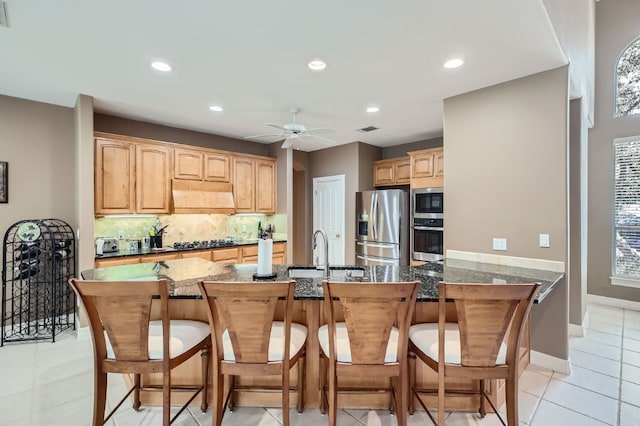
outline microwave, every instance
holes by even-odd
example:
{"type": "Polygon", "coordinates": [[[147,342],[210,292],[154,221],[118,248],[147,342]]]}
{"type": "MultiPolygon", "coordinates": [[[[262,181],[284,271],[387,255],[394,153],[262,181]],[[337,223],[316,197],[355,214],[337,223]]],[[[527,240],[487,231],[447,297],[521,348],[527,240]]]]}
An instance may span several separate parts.
{"type": "Polygon", "coordinates": [[[438,219],[443,218],[443,209],[444,203],[443,192],[443,188],[421,188],[412,190],[412,208],[413,218],[429,218],[438,219]]]}

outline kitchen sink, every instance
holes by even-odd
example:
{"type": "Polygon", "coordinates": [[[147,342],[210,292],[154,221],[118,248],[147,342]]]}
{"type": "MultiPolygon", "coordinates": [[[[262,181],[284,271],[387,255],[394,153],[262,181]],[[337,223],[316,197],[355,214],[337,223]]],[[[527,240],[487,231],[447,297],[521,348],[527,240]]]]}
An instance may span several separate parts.
{"type": "MultiPolygon", "coordinates": [[[[319,267],[306,266],[296,267],[288,267],[288,276],[291,278],[324,278],[324,267],[319,267]]],[[[355,266],[353,267],[330,267],[330,278],[342,279],[352,277],[364,277],[365,273],[364,268],[355,266]]]]}
{"type": "Polygon", "coordinates": [[[315,267],[288,267],[288,276],[291,278],[323,278],[324,274],[324,269],[322,268],[319,269],[315,267]]]}
{"type": "Polygon", "coordinates": [[[365,271],[363,267],[351,266],[345,267],[330,267],[330,276],[333,278],[338,278],[343,279],[341,278],[358,277],[364,277],[365,271]]]}

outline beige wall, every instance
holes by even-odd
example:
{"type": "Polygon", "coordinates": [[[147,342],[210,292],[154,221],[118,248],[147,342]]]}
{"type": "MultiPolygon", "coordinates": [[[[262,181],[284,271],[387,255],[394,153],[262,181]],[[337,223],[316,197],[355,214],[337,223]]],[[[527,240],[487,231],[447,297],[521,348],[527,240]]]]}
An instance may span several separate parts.
{"type": "Polygon", "coordinates": [[[588,178],[589,182],[588,205],[588,294],[635,301],[640,301],[640,289],[616,286],[611,285],[613,237],[612,233],[613,219],[613,142],[615,138],[640,135],[640,119],[638,115],[614,118],[615,68],[619,56],[626,47],[640,36],[638,21],[640,14],[640,2],[633,0],[618,0],[596,2],[596,78],[595,121],[594,126],[589,132],[589,149],[588,178]]]}
{"type": "Polygon", "coordinates": [[[19,220],[30,219],[58,218],[67,222],[75,229],[78,223],[75,211],[74,199],[76,188],[75,177],[74,114],[72,109],[15,98],[0,95],[0,161],[7,161],[9,165],[9,204],[0,204],[0,237],[4,234],[11,225],[19,220]]]}
{"type": "Polygon", "coordinates": [[[441,137],[431,139],[409,143],[405,144],[382,148],[382,154],[381,159],[385,159],[401,157],[406,156],[407,152],[419,150],[439,147],[443,147],[443,138],[441,137]]]}
{"type": "MultiPolygon", "coordinates": [[[[562,67],[444,100],[445,218],[445,242],[447,249],[567,262],[567,154],[568,110],[568,68],[562,67]],[[492,250],[492,237],[506,238],[508,250],[497,252],[492,250]],[[551,248],[538,248],[538,233],[550,233],[551,248]]],[[[532,314],[532,349],[563,359],[568,359],[568,329],[568,299],[566,284],[562,284],[540,304],[534,307],[532,314]]]]}

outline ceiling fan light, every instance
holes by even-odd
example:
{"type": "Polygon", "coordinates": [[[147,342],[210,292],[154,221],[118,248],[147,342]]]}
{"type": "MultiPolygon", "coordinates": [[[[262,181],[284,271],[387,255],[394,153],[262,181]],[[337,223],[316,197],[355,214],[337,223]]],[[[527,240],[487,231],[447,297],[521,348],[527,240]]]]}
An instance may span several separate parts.
{"type": "Polygon", "coordinates": [[[379,112],[380,108],[376,106],[370,106],[366,108],[366,112],[371,113],[379,112]]]}
{"type": "Polygon", "coordinates": [[[324,60],[317,58],[316,59],[312,59],[308,64],[308,66],[311,70],[316,71],[320,71],[324,70],[327,66],[327,64],[324,60]]]}

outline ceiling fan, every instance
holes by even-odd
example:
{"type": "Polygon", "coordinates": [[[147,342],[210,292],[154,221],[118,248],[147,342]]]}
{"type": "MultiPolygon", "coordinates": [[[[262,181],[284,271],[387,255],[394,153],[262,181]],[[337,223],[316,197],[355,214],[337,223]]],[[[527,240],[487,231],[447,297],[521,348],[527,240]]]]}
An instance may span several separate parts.
{"type": "Polygon", "coordinates": [[[267,134],[248,136],[244,139],[250,139],[268,137],[277,137],[285,140],[282,146],[283,150],[292,147],[296,141],[301,138],[312,138],[327,145],[336,143],[334,140],[316,135],[319,133],[326,133],[335,132],[335,129],[331,128],[314,128],[308,129],[303,125],[296,122],[296,116],[300,111],[300,109],[294,106],[290,111],[292,115],[292,123],[281,125],[270,123],[264,123],[268,126],[270,126],[280,130],[280,133],[267,134]]]}

